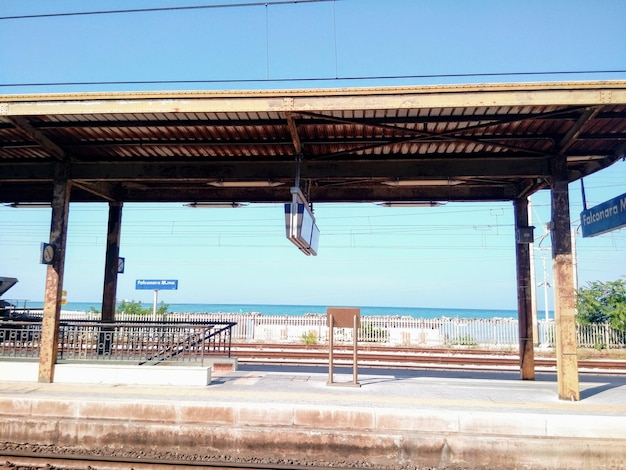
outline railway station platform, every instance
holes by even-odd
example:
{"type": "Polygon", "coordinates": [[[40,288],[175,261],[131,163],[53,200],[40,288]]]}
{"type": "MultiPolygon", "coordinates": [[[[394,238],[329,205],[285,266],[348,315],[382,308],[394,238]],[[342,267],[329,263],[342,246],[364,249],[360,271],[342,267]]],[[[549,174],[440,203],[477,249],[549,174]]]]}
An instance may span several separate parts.
{"type": "Polygon", "coordinates": [[[580,373],[581,399],[578,403],[557,400],[555,373],[539,373],[534,381],[520,381],[517,373],[499,372],[381,369],[359,369],[358,386],[352,385],[352,368],[335,367],[334,380],[339,386],[328,386],[328,368],[313,366],[241,365],[237,371],[213,371],[208,384],[190,385],[132,385],[120,383],[81,383],[77,380],[48,384],[2,376],[0,380],[0,460],[13,453],[25,452],[93,454],[161,460],[182,459],[261,465],[289,464],[341,468],[417,469],[626,469],[626,376],[580,373]]]}

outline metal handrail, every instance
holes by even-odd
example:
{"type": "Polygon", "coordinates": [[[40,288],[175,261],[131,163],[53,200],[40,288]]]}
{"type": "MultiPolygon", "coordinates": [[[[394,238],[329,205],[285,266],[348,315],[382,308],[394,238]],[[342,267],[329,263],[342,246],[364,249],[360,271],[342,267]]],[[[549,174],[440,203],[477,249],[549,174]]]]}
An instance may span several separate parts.
{"type": "MultiPolygon", "coordinates": [[[[83,320],[62,320],[59,327],[58,360],[111,360],[132,361],[139,364],[158,363],[175,358],[182,360],[204,360],[204,356],[217,353],[231,357],[232,331],[237,322],[221,321],[184,322],[179,323],[146,321],[142,320],[118,322],[83,320]]],[[[0,356],[38,357],[40,348],[42,323],[40,319],[18,320],[0,320],[0,356]]]]}

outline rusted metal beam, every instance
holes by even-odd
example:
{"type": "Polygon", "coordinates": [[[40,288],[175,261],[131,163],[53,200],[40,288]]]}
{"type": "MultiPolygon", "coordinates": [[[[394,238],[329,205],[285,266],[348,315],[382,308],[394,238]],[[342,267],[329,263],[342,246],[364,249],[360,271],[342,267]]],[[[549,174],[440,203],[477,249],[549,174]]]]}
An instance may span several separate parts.
{"type": "MultiPolygon", "coordinates": [[[[496,123],[479,124],[475,126],[471,126],[458,130],[439,132],[433,132],[424,130],[407,128],[405,125],[394,126],[385,124],[376,124],[370,123],[369,126],[392,132],[393,134],[410,135],[410,137],[400,138],[390,138],[386,141],[375,140],[374,144],[370,143],[357,148],[344,150],[339,152],[333,152],[326,155],[316,156],[316,159],[327,159],[363,150],[369,150],[389,145],[406,143],[427,142],[445,141],[479,145],[483,143],[505,150],[509,150],[514,152],[519,151],[536,155],[541,155],[545,152],[530,150],[527,148],[518,147],[502,142],[495,135],[491,134],[487,142],[479,138],[466,136],[465,133],[473,129],[495,126],[496,123]],[[490,137],[496,137],[495,140],[490,137]]],[[[361,125],[357,120],[341,118],[315,113],[303,113],[303,115],[310,116],[317,119],[322,119],[333,122],[350,125],[361,125]]],[[[509,137],[505,140],[510,141],[509,137]]]]}
{"type": "Polygon", "coordinates": [[[570,147],[576,140],[582,132],[584,126],[594,118],[600,111],[601,107],[597,106],[587,110],[582,114],[574,125],[561,140],[558,145],[558,152],[560,155],[564,155],[570,147]]]}
{"type": "MultiPolygon", "coordinates": [[[[522,380],[535,380],[533,327],[532,306],[531,261],[530,244],[520,236],[516,236],[516,263],[517,285],[518,317],[520,364],[520,375],[522,380]]],[[[514,212],[516,233],[529,228],[528,198],[514,200],[514,212]]]]}
{"type": "MultiPolygon", "coordinates": [[[[519,188],[514,183],[484,184],[479,187],[468,185],[421,187],[392,187],[378,183],[364,184],[339,182],[325,187],[311,186],[311,201],[316,203],[349,202],[423,201],[508,201],[520,196],[519,188]]],[[[170,184],[149,184],[144,185],[132,184],[123,184],[110,193],[115,195],[115,199],[127,202],[169,202],[176,203],[199,202],[221,202],[228,201],[264,203],[281,203],[288,202],[290,197],[288,182],[278,187],[228,188],[214,188],[199,183],[189,184],[174,182],[170,184]]],[[[52,182],[26,185],[0,183],[0,202],[49,202],[52,182]]],[[[107,201],[91,192],[81,191],[73,191],[72,203],[107,201]]]]}
{"type": "Polygon", "coordinates": [[[576,401],[580,400],[577,353],[576,315],[576,294],[574,286],[574,282],[569,205],[568,181],[566,157],[560,156],[553,159],[553,173],[551,187],[552,233],[551,231],[555,303],[556,348],[558,395],[560,399],[576,401]]]}
{"type": "MultiPolygon", "coordinates": [[[[491,157],[484,155],[474,155],[471,159],[446,155],[431,155],[415,158],[387,155],[384,161],[371,159],[350,159],[330,161],[318,161],[304,160],[301,166],[302,178],[404,178],[408,179],[476,177],[485,178],[548,178],[551,174],[549,158],[522,156],[491,157]]],[[[164,182],[181,180],[186,181],[204,181],[212,179],[293,179],[294,169],[294,154],[282,160],[237,161],[233,159],[210,161],[172,161],[130,162],[122,161],[70,162],[72,179],[78,181],[131,181],[135,182],[154,181],[164,182]]],[[[0,164],[0,180],[7,182],[29,182],[53,180],[56,165],[52,162],[0,164]]]]}
{"type": "Polygon", "coordinates": [[[297,115],[290,113],[287,116],[288,128],[291,136],[294,149],[296,154],[302,154],[302,145],[301,140],[299,135],[296,121],[297,115]]]}
{"type": "MultiPolygon", "coordinates": [[[[161,128],[182,127],[235,127],[280,126],[284,125],[284,118],[262,118],[200,119],[190,119],[177,115],[175,119],[165,119],[161,118],[106,121],[81,120],[63,121],[42,121],[31,123],[37,129],[80,128],[102,128],[106,129],[117,128],[157,127],[161,128]]],[[[437,123],[464,122],[476,122],[477,118],[473,115],[434,115],[430,114],[414,116],[394,116],[360,117],[352,116],[349,121],[356,124],[376,126],[387,125],[437,123]]],[[[486,113],[480,115],[481,127],[490,126],[489,122],[494,123],[504,123],[528,120],[535,120],[566,119],[574,121],[578,118],[580,110],[587,107],[572,106],[566,108],[548,112],[522,113],[511,115],[499,113],[486,113]]],[[[318,113],[303,113],[291,113],[300,125],[307,126],[326,125],[335,121],[332,116],[318,113]]],[[[611,119],[621,119],[626,117],[625,113],[606,111],[598,115],[598,118],[611,119]]],[[[13,127],[8,123],[0,122],[0,129],[13,127]]]]}
{"type": "Polygon", "coordinates": [[[5,119],[11,122],[16,127],[26,134],[28,138],[35,142],[55,158],[59,160],[65,160],[67,156],[66,152],[54,142],[51,140],[39,130],[32,126],[30,122],[25,117],[19,116],[5,117],[5,119]]]}
{"type": "Polygon", "coordinates": [[[75,180],[74,181],[73,185],[75,189],[79,189],[88,193],[92,194],[98,198],[104,201],[114,202],[115,198],[113,195],[112,184],[102,183],[96,183],[84,184],[75,180]]]}
{"type": "Polygon", "coordinates": [[[65,259],[65,254],[71,185],[69,180],[56,180],[53,189],[51,226],[49,243],[54,246],[54,257],[52,263],[47,267],[44,306],[43,311],[42,332],[39,361],[38,381],[44,383],[52,383],[54,379],[54,369],[57,357],[63,278],[65,259]]]}

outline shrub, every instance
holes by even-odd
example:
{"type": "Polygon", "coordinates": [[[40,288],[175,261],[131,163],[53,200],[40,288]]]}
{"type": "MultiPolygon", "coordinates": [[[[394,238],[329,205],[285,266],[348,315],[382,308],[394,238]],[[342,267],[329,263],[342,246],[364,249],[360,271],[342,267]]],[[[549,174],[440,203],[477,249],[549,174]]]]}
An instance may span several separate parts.
{"type": "Polygon", "coordinates": [[[317,344],[318,339],[317,334],[315,331],[311,330],[309,332],[303,333],[301,337],[302,341],[305,345],[313,345],[317,344]]]}
{"type": "MultiPolygon", "coordinates": [[[[115,313],[124,313],[132,315],[151,315],[153,312],[153,307],[143,308],[142,302],[138,301],[131,300],[130,302],[122,301],[118,306],[115,313]]],[[[169,305],[165,304],[162,302],[158,305],[157,314],[163,315],[168,311],[169,305]]]]}
{"type": "Polygon", "coordinates": [[[479,344],[469,335],[461,335],[456,338],[451,344],[453,345],[462,346],[476,346],[479,344]]]}

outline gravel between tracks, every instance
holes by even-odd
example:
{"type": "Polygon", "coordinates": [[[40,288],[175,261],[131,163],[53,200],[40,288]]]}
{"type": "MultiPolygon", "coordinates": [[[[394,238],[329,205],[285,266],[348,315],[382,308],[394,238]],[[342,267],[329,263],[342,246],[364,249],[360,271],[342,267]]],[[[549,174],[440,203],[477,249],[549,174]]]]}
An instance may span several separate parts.
{"type": "MultiPolygon", "coordinates": [[[[105,460],[109,458],[147,463],[152,460],[163,464],[174,463],[187,463],[191,465],[199,463],[219,465],[241,465],[252,469],[256,465],[262,468],[299,468],[323,469],[338,468],[390,470],[470,470],[470,467],[440,467],[391,464],[387,466],[374,466],[366,461],[358,462],[288,459],[274,460],[261,457],[245,458],[229,455],[185,454],[174,452],[129,452],[116,449],[103,449],[87,452],[83,449],[68,446],[36,445],[0,442],[0,450],[1,468],[20,470],[40,469],[53,470],[74,470],[74,467],[63,467],[47,464],[40,466],[29,467],[11,463],[11,456],[20,455],[38,457],[52,456],[56,458],[79,459],[100,459],[105,460]]],[[[479,467],[483,470],[490,470],[484,467],[479,467]]]]}

